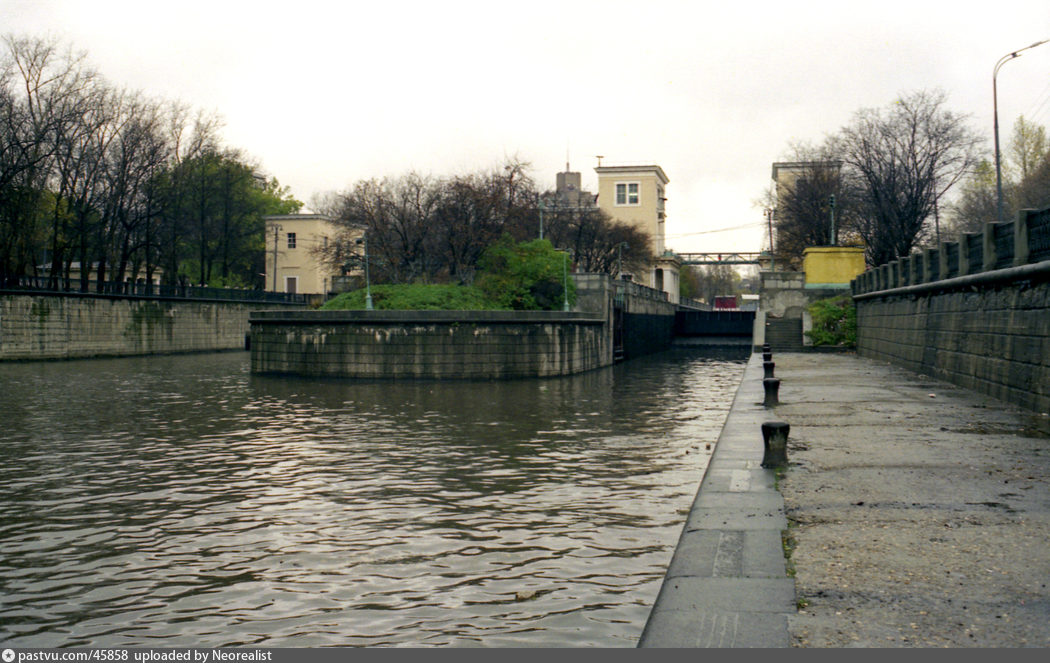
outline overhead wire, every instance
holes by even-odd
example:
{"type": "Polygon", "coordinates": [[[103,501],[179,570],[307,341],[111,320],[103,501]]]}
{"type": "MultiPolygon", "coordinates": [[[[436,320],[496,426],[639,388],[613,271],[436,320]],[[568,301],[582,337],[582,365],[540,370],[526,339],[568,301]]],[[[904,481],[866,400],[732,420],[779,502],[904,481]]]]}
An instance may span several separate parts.
{"type": "Polygon", "coordinates": [[[688,233],[683,233],[667,234],[666,237],[671,238],[688,237],[692,236],[710,234],[732,231],[761,226],[765,226],[767,222],[762,221],[730,227],[712,230],[699,231],[688,233]]]}

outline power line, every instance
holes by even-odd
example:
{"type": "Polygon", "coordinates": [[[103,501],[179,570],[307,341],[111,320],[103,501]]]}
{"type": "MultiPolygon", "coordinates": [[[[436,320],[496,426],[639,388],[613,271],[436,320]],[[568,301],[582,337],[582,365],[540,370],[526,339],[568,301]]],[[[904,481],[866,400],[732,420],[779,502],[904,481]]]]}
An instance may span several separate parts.
{"type": "Polygon", "coordinates": [[[737,230],[761,226],[765,226],[767,224],[763,221],[743,225],[718,229],[714,230],[700,231],[689,233],[682,233],[665,235],[670,238],[684,237],[709,234],[732,231],[737,230]]]}

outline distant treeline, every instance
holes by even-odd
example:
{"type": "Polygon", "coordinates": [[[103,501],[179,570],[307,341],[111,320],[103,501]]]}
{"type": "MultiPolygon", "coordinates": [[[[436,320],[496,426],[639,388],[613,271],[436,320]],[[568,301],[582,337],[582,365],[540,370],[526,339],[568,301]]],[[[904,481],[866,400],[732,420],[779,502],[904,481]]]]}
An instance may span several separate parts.
{"type": "Polygon", "coordinates": [[[6,36],[0,54],[0,285],[24,276],[51,277],[54,283],[73,274],[85,291],[90,281],[107,282],[160,277],[161,283],[189,283],[233,287],[262,287],[265,215],[293,213],[301,207],[276,180],[262,175],[245,155],[220,143],[218,119],[177,102],[150,100],[138,92],[115,88],[87,64],[85,56],[48,39],[6,36]]]}

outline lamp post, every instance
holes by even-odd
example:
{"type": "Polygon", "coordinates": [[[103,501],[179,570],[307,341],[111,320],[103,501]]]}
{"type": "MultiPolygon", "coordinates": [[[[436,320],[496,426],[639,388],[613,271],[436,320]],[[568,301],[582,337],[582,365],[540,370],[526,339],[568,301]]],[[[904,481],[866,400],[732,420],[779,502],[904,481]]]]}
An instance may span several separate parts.
{"type": "Polygon", "coordinates": [[[626,242],[622,242],[617,245],[618,255],[618,265],[617,280],[622,280],[622,250],[625,248],[629,248],[629,244],[626,242]]]}
{"type": "Polygon", "coordinates": [[[837,237],[835,223],[835,209],[836,199],[834,194],[829,195],[830,221],[830,242],[831,246],[837,246],[837,237]]]}
{"type": "Polygon", "coordinates": [[[564,251],[563,268],[563,290],[564,296],[563,311],[567,313],[570,309],[568,298],[567,277],[567,272],[568,250],[564,251]]]}
{"type": "Polygon", "coordinates": [[[774,241],[773,228],[774,208],[765,208],[765,213],[767,218],[770,241],[770,257],[771,261],[770,266],[770,271],[775,271],[775,258],[774,241]]]}
{"type": "Polygon", "coordinates": [[[365,234],[355,242],[358,243],[363,244],[365,263],[366,292],[365,305],[365,310],[374,310],[372,298],[370,292],[369,261],[367,243],[367,234],[365,234]]]}
{"type": "Polygon", "coordinates": [[[993,71],[993,124],[997,193],[997,218],[998,222],[1003,222],[1003,203],[1000,160],[999,135],[997,108],[997,75],[1001,67],[1007,62],[1018,57],[1021,52],[1046,43],[1050,40],[1042,40],[1018,50],[1005,55],[997,61],[993,71]]]}
{"type": "Polygon", "coordinates": [[[279,231],[283,229],[282,225],[274,223],[273,225],[274,239],[273,262],[273,291],[278,292],[277,286],[278,280],[277,268],[278,264],[278,247],[279,231]]]}
{"type": "Polygon", "coordinates": [[[543,215],[545,207],[544,202],[541,198],[538,203],[539,219],[539,239],[542,240],[543,238],[543,215]]]}

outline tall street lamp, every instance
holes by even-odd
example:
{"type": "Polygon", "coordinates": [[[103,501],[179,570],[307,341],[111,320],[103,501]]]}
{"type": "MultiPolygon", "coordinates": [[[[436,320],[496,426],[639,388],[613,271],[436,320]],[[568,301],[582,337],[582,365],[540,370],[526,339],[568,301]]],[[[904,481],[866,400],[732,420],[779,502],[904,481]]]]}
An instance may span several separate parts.
{"type": "Polygon", "coordinates": [[[1024,51],[1046,43],[1050,40],[1043,40],[1003,56],[997,62],[993,71],[993,124],[996,173],[997,193],[997,218],[999,222],[1003,222],[1003,204],[1000,160],[999,137],[997,110],[997,85],[996,81],[999,70],[1005,63],[1017,57],[1024,51]]]}
{"type": "Polygon", "coordinates": [[[367,243],[367,234],[363,234],[361,238],[357,239],[356,243],[364,244],[363,245],[365,264],[366,291],[365,306],[365,310],[373,310],[373,303],[370,291],[369,262],[367,243]]]}
{"type": "Polygon", "coordinates": [[[563,311],[568,312],[570,308],[568,297],[568,288],[567,267],[569,251],[565,249],[563,261],[563,292],[564,294],[563,311]]]}

